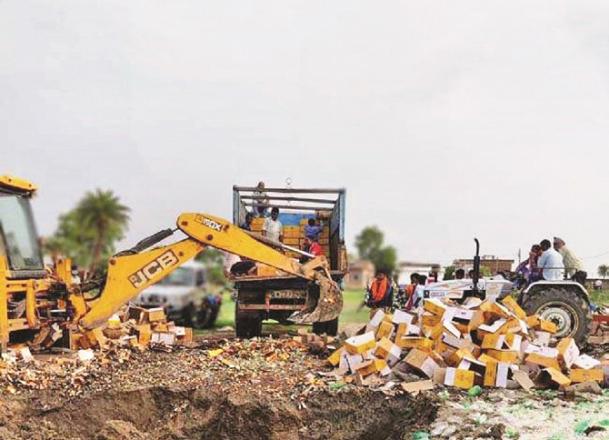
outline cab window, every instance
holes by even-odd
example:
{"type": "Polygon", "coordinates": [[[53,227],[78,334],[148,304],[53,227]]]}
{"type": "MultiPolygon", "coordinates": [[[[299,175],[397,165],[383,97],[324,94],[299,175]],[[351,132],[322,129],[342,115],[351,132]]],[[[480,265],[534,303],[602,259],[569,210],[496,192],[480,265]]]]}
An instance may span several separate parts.
{"type": "Polygon", "coordinates": [[[43,269],[43,264],[39,246],[28,199],[14,195],[0,194],[0,231],[4,252],[6,253],[11,270],[38,270],[43,269]]]}

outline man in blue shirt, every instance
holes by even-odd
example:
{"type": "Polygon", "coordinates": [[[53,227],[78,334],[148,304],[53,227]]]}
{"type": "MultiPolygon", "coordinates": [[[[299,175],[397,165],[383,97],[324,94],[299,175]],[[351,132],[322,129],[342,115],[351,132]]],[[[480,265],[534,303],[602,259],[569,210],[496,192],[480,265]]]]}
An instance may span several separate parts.
{"type": "Polygon", "coordinates": [[[564,269],[563,258],[561,254],[552,248],[552,244],[549,240],[545,239],[540,244],[543,252],[538,261],[537,266],[542,271],[543,279],[550,281],[558,281],[564,279],[564,269]]]}

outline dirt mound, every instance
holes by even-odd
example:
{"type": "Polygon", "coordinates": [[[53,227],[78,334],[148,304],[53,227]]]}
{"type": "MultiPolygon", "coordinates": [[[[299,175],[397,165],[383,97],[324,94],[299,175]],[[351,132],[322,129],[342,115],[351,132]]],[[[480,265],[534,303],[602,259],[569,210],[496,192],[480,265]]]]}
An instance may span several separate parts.
{"type": "Polygon", "coordinates": [[[51,439],[145,440],[164,439],[375,439],[402,438],[407,433],[430,424],[436,414],[436,405],[428,399],[403,396],[388,398],[381,393],[357,389],[342,390],[338,392],[318,392],[310,396],[304,409],[299,410],[292,401],[279,396],[234,394],[224,395],[202,388],[188,390],[161,387],[136,390],[101,393],[44,411],[37,411],[24,400],[12,424],[4,426],[6,438],[51,439]]]}

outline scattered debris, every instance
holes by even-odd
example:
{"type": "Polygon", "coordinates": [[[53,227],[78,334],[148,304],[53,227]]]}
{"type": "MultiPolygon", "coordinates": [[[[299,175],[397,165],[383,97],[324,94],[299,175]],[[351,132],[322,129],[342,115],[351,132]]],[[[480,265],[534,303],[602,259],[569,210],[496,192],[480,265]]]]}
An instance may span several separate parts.
{"type": "Polygon", "coordinates": [[[310,343],[316,341],[315,352],[321,352],[325,349],[334,349],[327,359],[337,377],[342,377],[345,382],[371,387],[386,392],[381,386],[391,380],[403,383],[398,389],[407,392],[419,392],[422,385],[421,378],[426,379],[424,388],[429,382],[470,391],[471,396],[480,395],[481,387],[504,388],[521,388],[528,391],[534,388],[565,388],[572,384],[589,383],[604,384],[609,376],[609,358],[598,360],[587,354],[582,354],[572,338],[555,338],[556,325],[537,316],[528,316],[511,296],[498,301],[470,299],[459,305],[449,300],[425,299],[418,310],[411,312],[397,311],[393,314],[377,311],[368,324],[337,345],[335,341],[323,344],[313,336],[298,335],[297,341],[310,343]]]}

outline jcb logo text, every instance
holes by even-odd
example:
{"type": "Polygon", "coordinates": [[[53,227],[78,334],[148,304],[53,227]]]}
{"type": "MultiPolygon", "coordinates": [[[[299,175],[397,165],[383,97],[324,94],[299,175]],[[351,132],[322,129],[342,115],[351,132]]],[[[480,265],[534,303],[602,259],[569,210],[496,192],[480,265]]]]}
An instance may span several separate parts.
{"type": "Polygon", "coordinates": [[[158,257],[154,260],[147,264],[128,278],[132,285],[136,288],[138,288],[151,280],[163,270],[169,267],[176,265],[179,261],[175,254],[170,250],[169,250],[158,257]]]}

